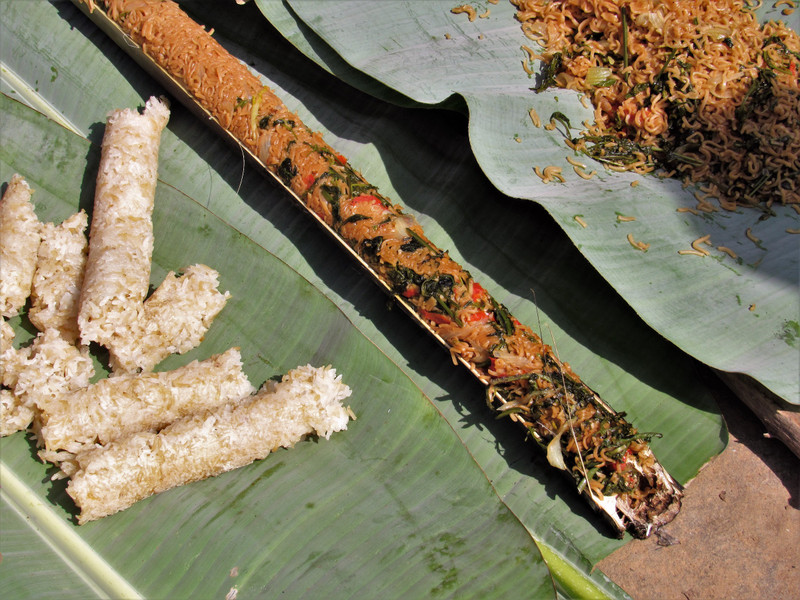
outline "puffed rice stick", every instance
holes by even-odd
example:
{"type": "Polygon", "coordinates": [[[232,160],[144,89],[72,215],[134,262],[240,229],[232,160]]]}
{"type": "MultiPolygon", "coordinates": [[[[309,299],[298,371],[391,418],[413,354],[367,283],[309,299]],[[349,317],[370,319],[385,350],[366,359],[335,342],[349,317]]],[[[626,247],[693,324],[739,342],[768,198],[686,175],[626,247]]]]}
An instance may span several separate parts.
{"type": "Polygon", "coordinates": [[[35,270],[42,225],[36,215],[31,201],[32,189],[21,175],[14,173],[0,202],[0,314],[6,318],[16,316],[29,298],[35,270]]]}
{"type": "Polygon", "coordinates": [[[161,133],[169,119],[169,107],[157,97],[147,101],[143,114],[131,109],[116,110],[109,115],[102,143],[90,233],[90,240],[78,320],[82,343],[98,342],[109,350],[113,370],[136,371],[136,356],[121,355],[116,352],[120,340],[128,337],[136,322],[142,318],[144,300],[149,288],[153,238],[152,212],[154,203],[161,133]]]}
{"type": "Polygon", "coordinates": [[[215,318],[223,308],[230,297],[228,292],[221,293],[219,289],[218,272],[204,264],[189,266],[180,277],[173,272],[168,273],[163,282],[144,303],[142,318],[127,337],[117,339],[117,355],[134,356],[137,367],[148,372],[171,353],[182,354],[198,346],[215,318]]]}
{"type": "Polygon", "coordinates": [[[15,333],[11,325],[3,319],[0,322],[0,384],[5,387],[14,387],[16,380],[16,375],[17,369],[16,364],[19,351],[13,347],[13,342],[15,338],[15,333]]]}
{"type": "Polygon", "coordinates": [[[26,348],[18,350],[13,347],[13,342],[15,335],[13,328],[3,319],[0,323],[0,383],[4,386],[0,390],[0,436],[9,435],[19,430],[24,429],[33,417],[33,409],[23,407],[13,392],[13,388],[16,384],[21,365],[30,353],[30,349],[26,348]]]}
{"type": "Polygon", "coordinates": [[[195,361],[172,371],[120,375],[101,380],[85,388],[58,396],[40,407],[35,429],[44,448],[40,455],[46,460],[61,462],[57,451],[62,450],[75,454],[96,444],[105,444],[119,437],[144,430],[157,430],[180,417],[250,395],[255,390],[242,370],[241,356],[238,347],[203,361],[195,361]]]}
{"type": "Polygon", "coordinates": [[[312,433],[327,438],[334,432],[346,429],[351,413],[340,403],[352,393],[331,367],[316,368],[308,365],[290,371],[280,383],[268,382],[256,394],[242,400],[182,418],[158,432],[137,433],[104,446],[86,451],[76,456],[77,469],[71,477],[67,491],[81,509],[80,524],[118,512],[151,495],[225,472],[264,458],[279,447],[290,447],[312,433]]]}
{"type": "Polygon", "coordinates": [[[18,399],[10,389],[0,389],[0,437],[10,435],[26,428],[29,423],[33,420],[34,413],[32,408],[23,406],[19,403],[18,399]]]}
{"type": "Polygon", "coordinates": [[[33,325],[41,331],[54,328],[68,341],[75,342],[79,336],[77,317],[87,253],[88,243],[85,233],[88,220],[86,213],[82,210],[67,219],[57,226],[48,222],[42,228],[42,240],[38,250],[38,256],[31,294],[31,305],[28,316],[33,325]]]}
{"type": "Polygon", "coordinates": [[[2,396],[2,425],[0,429],[0,435],[4,436],[28,428],[33,420],[39,406],[62,394],[88,386],[94,373],[94,366],[87,347],[78,347],[63,338],[56,329],[49,329],[38,334],[31,345],[15,352],[13,382],[11,376],[7,380],[12,389],[2,396]]]}
{"type": "Polygon", "coordinates": [[[149,328],[147,334],[154,328],[160,340],[159,345],[164,346],[162,352],[171,353],[184,353],[199,345],[215,317],[224,307],[230,296],[230,292],[219,293],[219,272],[203,264],[196,264],[185,269],[182,275],[178,276],[173,272],[169,272],[161,284],[145,302],[145,316],[149,328]]]}

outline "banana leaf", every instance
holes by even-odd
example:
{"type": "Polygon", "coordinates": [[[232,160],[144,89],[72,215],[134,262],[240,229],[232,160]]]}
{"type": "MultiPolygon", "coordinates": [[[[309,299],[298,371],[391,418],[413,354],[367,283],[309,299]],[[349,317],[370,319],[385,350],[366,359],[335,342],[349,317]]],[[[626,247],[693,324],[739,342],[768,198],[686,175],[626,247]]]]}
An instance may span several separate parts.
{"type": "MultiPolygon", "coordinates": [[[[482,17],[469,21],[466,14],[452,14],[449,10],[460,3],[447,0],[370,2],[347,0],[333,4],[325,0],[256,0],[263,13],[299,49],[345,81],[385,100],[430,105],[465,108],[469,115],[469,142],[482,171],[503,194],[541,204],[546,209],[589,262],[649,325],[691,356],[719,370],[750,375],[791,404],[800,404],[800,236],[786,233],[800,228],[800,215],[785,205],[767,211],[744,209],[695,216],[676,210],[697,206],[696,187],[684,188],[679,181],[607,171],[589,158],[577,157],[599,175],[587,181],[575,174],[566,157],[575,155],[563,144],[564,135],[574,136],[593,115],[574,92],[556,88],[534,94],[535,78],[521,68],[527,57],[521,46],[537,47],[522,32],[510,1],[470,3],[482,17]],[[705,258],[678,254],[695,240],[708,234],[714,246],[705,258]],[[527,114],[534,107],[545,124],[555,112],[566,117],[553,132],[535,128],[527,114]],[[566,182],[545,184],[534,172],[551,164],[562,168],[566,182]],[[627,235],[650,246],[646,253],[634,248],[627,235]],[[718,249],[718,245],[734,250],[736,259],[718,249]],[[635,221],[620,223],[618,215],[634,217],[635,221]],[[757,242],[745,235],[749,228],[757,242]]],[[[783,19],[797,31],[800,26],[800,11],[784,17],[773,2],[764,2],[758,14],[763,19],[783,19]]],[[[535,74],[542,70],[539,62],[530,65],[535,74]]]]}
{"type": "MultiPolygon", "coordinates": [[[[157,284],[167,271],[201,261],[219,270],[233,297],[197,350],[165,360],[158,369],[167,369],[239,345],[249,377],[257,383],[306,362],[334,365],[354,392],[349,402],[359,419],[330,440],[308,441],[245,468],[145,500],[126,511],[80,527],[74,524],[75,509],[60,482],[50,481],[51,470],[36,459],[34,442],[20,433],[0,440],[2,591],[38,597],[222,597],[234,590],[241,597],[267,596],[388,597],[623,597],[627,594],[592,566],[622,544],[588,507],[508,421],[493,419],[484,403],[483,388],[399,310],[392,310],[384,295],[284,192],[176,103],[161,148],[155,219],[156,238],[152,283],[157,284]]],[[[727,432],[703,379],[703,367],[652,331],[596,272],[542,207],[503,196],[481,172],[470,151],[463,117],[456,112],[399,107],[373,98],[339,82],[290,46],[252,6],[187,1],[185,7],[215,30],[218,39],[262,76],[305,121],[317,129],[387,195],[413,211],[435,242],[446,248],[524,322],[537,323],[577,372],[643,431],[660,431],[654,450],[671,474],[684,484],[727,443],[727,432]]],[[[165,92],[67,0],[0,4],[1,88],[0,176],[5,183],[15,171],[29,178],[39,219],[59,221],[81,207],[90,211],[104,117],[113,108],[141,106],[148,97],[165,92]]],[[[11,320],[21,344],[33,336],[24,316],[11,320]]]]}
{"type": "MultiPolygon", "coordinates": [[[[233,588],[243,595],[257,595],[262,590],[305,598],[311,590],[327,595],[389,597],[462,594],[504,594],[521,584],[543,597],[553,596],[553,585],[536,544],[494,492],[450,427],[420,390],[323,295],[294,270],[176,188],[164,183],[158,193],[154,224],[156,233],[155,280],[162,278],[167,270],[200,261],[221,271],[221,285],[235,295],[229,307],[197,350],[161,363],[164,369],[238,345],[251,381],[260,382],[305,362],[334,365],[356,389],[350,404],[359,417],[346,434],[276,452],[261,463],[147,500],[115,517],[78,528],[72,524],[75,511],[62,483],[48,481],[49,468],[32,458],[32,442],[20,434],[2,440],[4,510],[13,516],[4,524],[4,582],[12,592],[39,590],[38,562],[14,552],[24,545],[5,535],[40,538],[76,563],[62,584],[76,577],[113,598],[138,592],[143,597],[222,597],[233,588]]],[[[36,193],[40,219],[58,222],[79,208],[86,177],[97,164],[98,147],[2,95],[7,137],[2,156],[3,175],[17,169],[25,172],[36,193]]],[[[80,586],[70,590],[81,598],[87,592],[80,586]]],[[[64,597],[59,585],[49,595],[64,597]]]]}

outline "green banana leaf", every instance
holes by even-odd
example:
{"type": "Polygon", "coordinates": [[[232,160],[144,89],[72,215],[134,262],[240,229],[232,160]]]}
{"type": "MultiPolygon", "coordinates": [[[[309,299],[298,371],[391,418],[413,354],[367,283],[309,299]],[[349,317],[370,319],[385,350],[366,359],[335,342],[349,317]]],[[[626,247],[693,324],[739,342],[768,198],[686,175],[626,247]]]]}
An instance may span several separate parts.
{"type": "MultiPolygon", "coordinates": [[[[470,22],[465,14],[452,14],[449,9],[461,3],[448,0],[390,0],[383,2],[344,0],[334,4],[326,0],[256,0],[264,15],[297,47],[345,81],[388,101],[411,103],[455,107],[465,104],[469,115],[469,142],[480,167],[501,193],[542,204],[590,263],[650,326],[692,356],[719,370],[748,374],[790,403],[800,404],[800,236],[787,234],[786,229],[800,229],[800,215],[786,206],[775,207],[769,220],[759,210],[745,209],[694,216],[676,209],[696,206],[695,187],[684,189],[679,181],[609,172],[585,157],[581,159],[599,174],[588,182],[574,173],[566,157],[574,155],[562,142],[566,131],[562,123],[555,131],[534,128],[527,113],[534,107],[545,123],[555,111],[568,116],[573,136],[593,116],[575,93],[556,89],[537,94],[531,91],[534,81],[523,69],[523,45],[536,46],[522,32],[510,1],[470,3],[479,12],[489,15],[470,22]],[[677,254],[696,239],[710,234],[711,255],[704,258],[677,254]],[[567,182],[544,184],[533,170],[550,165],[561,166],[567,182]],[[651,245],[645,253],[632,247],[627,235],[651,245]],[[635,216],[635,222],[619,223],[617,215],[635,216]],[[732,258],[716,246],[730,247],[738,257],[732,258]],[[761,242],[755,243],[744,234],[749,229],[761,242]],[[588,225],[584,228],[575,220],[577,215],[588,225]]],[[[783,18],[797,30],[800,25],[800,11],[784,18],[772,2],[763,2],[760,18],[783,18]]]]}
{"type": "MultiPolygon", "coordinates": [[[[152,282],[157,285],[167,271],[203,261],[221,272],[222,286],[234,295],[198,349],[160,364],[164,370],[236,345],[241,348],[248,374],[256,384],[305,362],[334,365],[354,391],[349,403],[359,418],[329,440],[308,441],[245,468],[148,499],[126,511],[78,528],[63,482],[50,481],[51,470],[36,460],[34,443],[20,433],[0,440],[1,512],[0,589],[33,597],[223,597],[234,588],[240,597],[307,597],[312,591],[330,597],[553,597],[583,597],[623,597],[627,594],[592,566],[627,540],[619,540],[507,420],[495,421],[483,402],[483,388],[400,310],[393,310],[382,293],[339,246],[278,187],[176,103],[161,148],[155,219],[156,238],[152,282]]],[[[218,39],[262,76],[307,123],[316,128],[386,194],[415,213],[427,231],[523,321],[537,324],[582,377],[642,430],[663,433],[653,446],[665,467],[684,484],[725,445],[728,433],[702,380],[702,366],[653,332],[596,272],[542,207],[503,196],[483,175],[470,152],[462,116],[452,112],[398,107],[372,98],[339,82],[290,46],[251,6],[187,1],[186,8],[215,31],[218,39]]],[[[59,221],[81,207],[90,210],[105,115],[114,108],[138,106],[163,90],[68,1],[38,1],[0,4],[0,116],[0,177],[5,183],[15,171],[29,178],[39,219],[59,221]]],[[[22,343],[33,335],[23,316],[11,321],[22,343]]]]}
{"type": "MultiPolygon", "coordinates": [[[[89,565],[76,569],[87,582],[114,597],[135,590],[145,597],[222,597],[233,587],[245,596],[263,588],[301,598],[310,591],[380,597],[508,593],[519,582],[544,597],[553,594],[552,582],[535,543],[499,499],[446,422],[410,379],[360,333],[332,303],[294,270],[199,204],[166,183],[159,190],[155,215],[157,281],[167,270],[202,261],[221,271],[221,285],[235,296],[201,346],[185,356],[164,361],[165,368],[239,345],[251,380],[257,383],[305,362],[334,365],[355,388],[351,406],[359,417],[345,434],[276,452],[262,463],[148,500],[113,518],[76,529],[70,522],[75,512],[61,482],[49,482],[47,467],[32,459],[32,445],[22,434],[2,440],[3,495],[18,517],[35,520],[37,524],[13,522],[10,532],[35,531],[53,544],[70,535],[59,550],[68,554],[79,540],[91,547],[89,565]],[[32,499],[47,499],[43,506],[30,511],[32,499]]],[[[23,170],[36,190],[40,218],[58,222],[78,208],[86,177],[97,163],[97,147],[3,95],[2,106],[8,138],[3,149],[3,171],[23,170]]],[[[29,571],[38,561],[21,561],[4,547],[4,579],[25,576],[13,582],[25,587],[40,574],[29,571]]]]}

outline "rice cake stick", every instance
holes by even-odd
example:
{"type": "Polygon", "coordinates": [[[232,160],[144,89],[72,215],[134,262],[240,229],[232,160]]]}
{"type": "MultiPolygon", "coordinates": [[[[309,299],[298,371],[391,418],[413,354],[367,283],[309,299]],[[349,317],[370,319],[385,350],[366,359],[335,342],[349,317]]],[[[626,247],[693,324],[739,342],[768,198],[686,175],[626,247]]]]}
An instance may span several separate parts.
{"type": "Polygon", "coordinates": [[[23,406],[18,397],[14,394],[13,389],[16,384],[21,366],[30,353],[30,348],[18,349],[13,348],[13,341],[16,335],[11,325],[3,319],[0,323],[0,383],[4,386],[0,390],[0,437],[9,435],[25,428],[31,422],[34,414],[32,408],[23,406]]]}
{"type": "Polygon", "coordinates": [[[4,436],[28,428],[35,416],[39,406],[62,394],[88,386],[94,373],[94,366],[87,347],[77,347],[62,337],[57,329],[52,328],[39,333],[30,346],[17,351],[13,363],[13,378],[6,379],[12,388],[3,394],[2,407],[3,411],[0,435],[4,436]]]}
{"type": "Polygon", "coordinates": [[[88,221],[86,213],[82,210],[67,219],[57,226],[51,223],[44,224],[42,231],[42,240],[38,250],[37,262],[31,293],[31,306],[27,314],[31,322],[40,331],[56,328],[66,341],[75,342],[79,336],[77,316],[87,254],[88,242],[85,233],[88,221]]]}
{"type": "Polygon", "coordinates": [[[0,321],[0,383],[4,387],[14,387],[16,380],[18,354],[24,350],[18,350],[13,347],[13,342],[16,335],[11,325],[4,319],[0,321]]]}
{"type": "Polygon", "coordinates": [[[148,327],[148,336],[154,328],[159,338],[159,345],[165,353],[184,353],[199,345],[214,318],[224,307],[230,296],[230,292],[219,293],[219,275],[217,271],[205,265],[197,264],[187,268],[182,275],[178,276],[173,272],[169,272],[161,284],[145,302],[145,314],[148,327]]]}
{"type": "Polygon", "coordinates": [[[103,139],[90,232],[90,239],[78,319],[82,343],[98,342],[109,350],[112,367],[115,371],[133,371],[137,369],[136,354],[117,350],[130,350],[123,342],[135,329],[143,314],[142,304],[149,290],[153,237],[152,215],[156,186],[160,137],[170,115],[166,103],[157,98],[151,98],[147,102],[143,113],[128,109],[114,111],[109,115],[103,139]]]}
{"type": "Polygon", "coordinates": [[[219,292],[218,272],[206,265],[199,264],[188,267],[180,277],[173,272],[168,273],[163,282],[144,303],[142,316],[128,336],[117,338],[116,355],[135,357],[135,366],[143,371],[150,371],[160,362],[172,353],[182,354],[198,346],[215,318],[224,307],[230,297],[230,292],[219,292]]]}
{"type": "Polygon", "coordinates": [[[35,270],[42,225],[36,215],[31,201],[32,191],[25,179],[19,174],[14,173],[0,202],[0,314],[7,318],[17,315],[25,304],[30,294],[35,270]]]}
{"type": "Polygon", "coordinates": [[[290,371],[280,383],[268,382],[257,393],[242,400],[181,418],[158,432],[141,432],[117,440],[105,446],[77,454],[75,469],[66,491],[81,509],[80,524],[123,510],[142,499],[177,486],[220,474],[263,458],[280,447],[290,447],[308,435],[315,434],[327,438],[334,432],[346,429],[351,413],[340,403],[352,393],[331,368],[305,366],[290,371]]]}
{"type": "Polygon", "coordinates": [[[508,416],[547,453],[548,462],[574,482],[575,487],[621,536],[626,529],[643,538],[674,518],[681,506],[682,488],[657,461],[650,447],[651,434],[642,434],[589,388],[531,328],[521,323],[465,270],[432,242],[415,219],[385,197],[340,155],[296,116],[259,79],[171,0],[104,0],[105,10],[84,11],[165,85],[169,86],[182,101],[229,137],[288,190],[405,310],[486,386],[488,404],[500,416],[508,416]]]}
{"type": "Polygon", "coordinates": [[[154,373],[124,374],[107,378],[82,389],[58,396],[42,404],[34,426],[44,449],[41,455],[46,461],[59,462],[63,459],[59,449],[74,454],[98,444],[105,444],[119,437],[145,430],[157,430],[180,417],[249,395],[255,390],[242,370],[241,355],[236,347],[201,362],[195,361],[172,371],[154,373]]]}

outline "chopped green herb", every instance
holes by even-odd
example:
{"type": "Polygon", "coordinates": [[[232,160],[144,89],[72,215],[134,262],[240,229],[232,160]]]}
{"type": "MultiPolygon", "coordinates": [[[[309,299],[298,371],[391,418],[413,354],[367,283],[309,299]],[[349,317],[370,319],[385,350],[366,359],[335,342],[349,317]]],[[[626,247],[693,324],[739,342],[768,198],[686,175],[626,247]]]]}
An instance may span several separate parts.
{"type": "Polygon", "coordinates": [[[554,54],[549,62],[543,63],[542,66],[541,72],[538,77],[538,82],[532,89],[537,93],[541,92],[556,85],[556,76],[561,70],[563,62],[562,55],[560,52],[554,54]]]}
{"type": "Polygon", "coordinates": [[[292,179],[297,175],[298,171],[297,167],[289,158],[285,158],[280,164],[277,169],[277,173],[283,182],[287,185],[289,185],[292,179]]]}
{"type": "Polygon", "coordinates": [[[357,222],[363,220],[370,219],[371,217],[361,214],[356,213],[352,215],[346,219],[342,221],[342,225],[357,222]]]}

